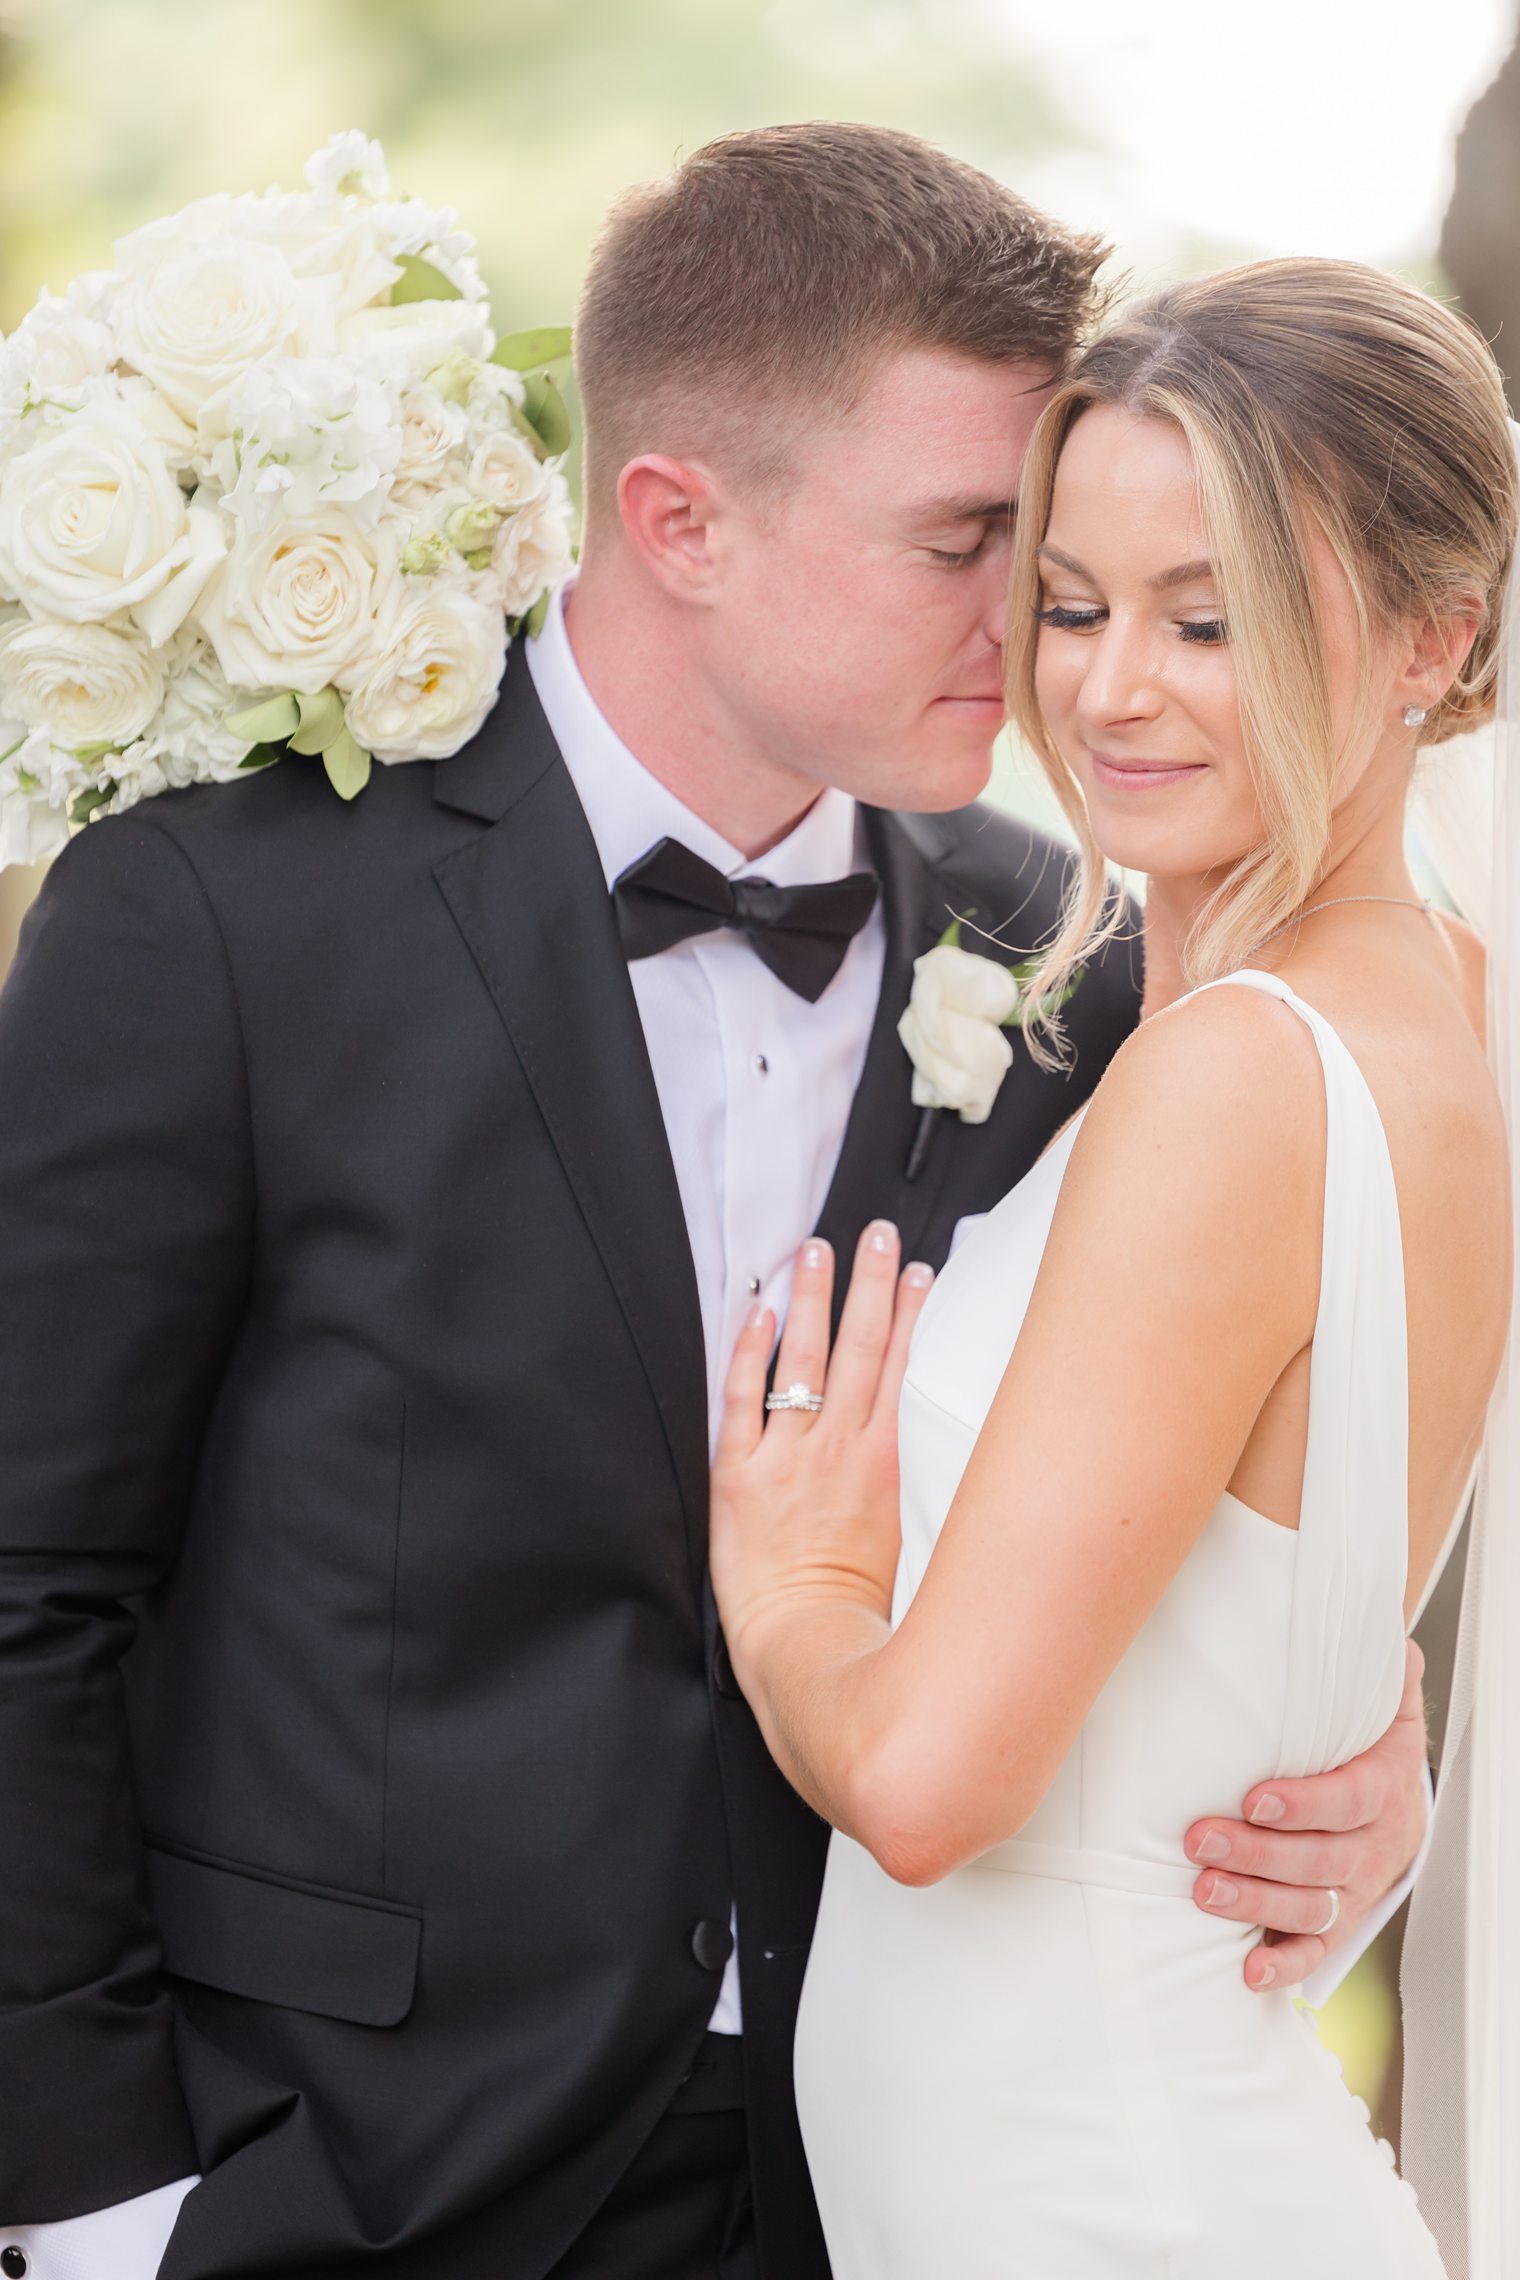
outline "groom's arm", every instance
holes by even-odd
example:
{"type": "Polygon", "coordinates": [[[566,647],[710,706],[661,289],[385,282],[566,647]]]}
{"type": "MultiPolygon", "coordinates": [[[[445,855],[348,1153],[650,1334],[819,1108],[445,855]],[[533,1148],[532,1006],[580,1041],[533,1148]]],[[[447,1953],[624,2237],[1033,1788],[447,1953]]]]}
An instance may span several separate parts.
{"type": "Polygon", "coordinates": [[[0,2223],[40,2225],[129,2202],[194,2174],[197,2155],[173,2062],[171,2003],[161,1984],[158,1934],[146,1902],[120,1663],[135,1634],[134,1602],[163,1576],[175,1554],[206,1417],[243,1302],[251,1237],[252,1192],[246,1084],[236,1000],[222,936],[196,874],[168,830],[131,815],[91,827],[62,855],[30,916],[0,1008],[0,1822],[7,1838],[0,1887],[0,2223]]]}
{"type": "Polygon", "coordinates": [[[1410,1641],[1403,1698],[1392,1726],[1368,1752],[1320,1776],[1265,1781],[1246,1794],[1242,1820],[1205,1819],[1190,1827],[1184,1841],[1189,1858],[1202,1867],[1193,1896],[1204,1912],[1263,1927],[1268,1937],[1246,1957],[1245,1978],[1252,1988],[1297,1986],[1313,1979],[1312,1999],[1323,2002],[1397,1910],[1412,1884],[1425,1844],[1431,1804],[1422,1691],[1423,1655],[1410,1641]],[[1340,1895],[1339,1913],[1331,1936],[1320,1936],[1332,1890],[1340,1895]]]}

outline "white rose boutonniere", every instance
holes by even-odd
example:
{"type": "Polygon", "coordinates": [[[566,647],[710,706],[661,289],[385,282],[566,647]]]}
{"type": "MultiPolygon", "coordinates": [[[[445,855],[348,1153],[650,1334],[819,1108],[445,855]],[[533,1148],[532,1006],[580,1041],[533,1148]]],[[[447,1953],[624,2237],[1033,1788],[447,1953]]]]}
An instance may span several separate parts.
{"type": "MultiPolygon", "coordinates": [[[[1021,1022],[1028,987],[1041,961],[1033,956],[1006,967],[991,952],[973,953],[961,946],[961,918],[954,919],[936,946],[915,960],[911,998],[897,1029],[913,1066],[912,1103],[923,1110],[906,1173],[909,1180],[918,1177],[939,1111],[954,1110],[967,1125],[986,1122],[1015,1055],[1007,1030],[1021,1022]]],[[[1086,969],[1080,969],[1050,1011],[1067,1002],[1081,982],[1086,969]]]]}

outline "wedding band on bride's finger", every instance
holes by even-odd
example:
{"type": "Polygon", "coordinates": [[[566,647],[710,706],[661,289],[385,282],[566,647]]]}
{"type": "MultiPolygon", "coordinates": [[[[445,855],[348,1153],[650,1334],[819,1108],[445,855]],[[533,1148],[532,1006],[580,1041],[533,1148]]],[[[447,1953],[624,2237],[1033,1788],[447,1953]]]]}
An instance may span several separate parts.
{"type": "Polygon", "coordinates": [[[806,1384],[798,1382],[787,1388],[784,1393],[768,1392],[764,1404],[766,1411],[793,1411],[815,1414],[823,1409],[823,1396],[812,1392],[806,1384]]]}
{"type": "Polygon", "coordinates": [[[1329,1905],[1328,1913],[1324,1922],[1320,1926],[1315,1928],[1313,1936],[1324,1936],[1332,1930],[1338,1921],[1341,1903],[1338,1888],[1326,1888],[1326,1895],[1329,1905]]]}

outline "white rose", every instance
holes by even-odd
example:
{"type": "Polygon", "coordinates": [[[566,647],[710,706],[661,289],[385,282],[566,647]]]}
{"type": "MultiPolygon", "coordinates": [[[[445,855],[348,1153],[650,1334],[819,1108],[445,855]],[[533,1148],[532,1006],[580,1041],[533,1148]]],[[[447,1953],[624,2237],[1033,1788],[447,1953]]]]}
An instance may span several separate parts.
{"type": "Polygon", "coordinates": [[[563,581],[573,566],[570,496],[563,476],[553,472],[542,496],[503,523],[495,541],[491,568],[508,618],[520,616],[530,609],[543,592],[563,581]]]}
{"type": "Polygon", "coordinates": [[[211,451],[209,472],[222,489],[224,508],[253,529],[267,528],[278,519],[307,517],[327,503],[342,505],[361,527],[371,528],[383,512],[403,442],[399,411],[387,389],[341,360],[276,358],[256,366],[228,395],[224,414],[232,432],[211,451]]]}
{"type": "Polygon", "coordinates": [[[161,660],[143,643],[102,625],[61,625],[22,619],[0,631],[0,706],[29,728],[45,730],[53,742],[68,749],[97,744],[122,747],[137,739],[160,707],[165,686],[161,660]]]}
{"type": "Polygon", "coordinates": [[[966,1123],[985,1123],[1013,1057],[1012,1046],[1001,1024],[1017,1011],[1021,995],[1016,977],[989,958],[975,955],[950,944],[940,944],[916,960],[911,1000],[898,1025],[898,1034],[914,1065],[912,1097],[915,1106],[955,1109],[966,1123]]]}
{"type": "Polygon", "coordinates": [[[122,282],[116,321],[122,359],[156,385],[183,419],[198,425],[217,410],[219,398],[266,355],[331,353],[338,289],[330,277],[298,278],[280,248],[251,237],[203,236],[193,227],[157,243],[145,232],[122,282]]]}
{"type": "Polygon", "coordinates": [[[379,637],[376,622],[389,608],[392,587],[400,575],[393,523],[383,522],[374,532],[363,532],[341,508],[332,507],[299,521],[282,521],[265,531],[240,530],[203,599],[199,621],[229,682],[238,689],[317,692],[330,683],[346,688],[366,667],[379,637]]]}
{"type": "Polygon", "coordinates": [[[489,502],[502,516],[510,516],[550,495],[554,482],[550,472],[520,434],[505,429],[494,431],[477,444],[469,463],[467,478],[469,489],[489,502]]]}
{"type": "Polygon", "coordinates": [[[353,739],[384,763],[448,757],[479,730],[495,700],[506,664],[506,628],[500,612],[463,585],[439,579],[412,588],[386,628],[384,653],[368,677],[347,695],[346,722],[353,739]]]}
{"type": "Polygon", "coordinates": [[[126,611],[156,643],[168,638],[193,606],[224,547],[219,524],[210,509],[190,509],[161,449],[124,403],[95,404],[8,461],[0,478],[0,586],[38,615],[77,623],[100,622],[126,611]]]}
{"type": "Polygon", "coordinates": [[[27,402],[46,397],[72,397],[85,381],[108,374],[115,359],[115,345],[108,325],[45,290],[0,349],[0,405],[18,414],[27,402]]]}
{"type": "Polygon", "coordinates": [[[377,200],[391,196],[390,172],[381,144],[356,129],[334,133],[324,147],[307,159],[302,172],[312,191],[320,194],[337,195],[356,194],[377,200]]]}
{"type": "Polygon", "coordinates": [[[405,387],[414,385],[456,356],[477,365],[489,357],[494,340],[485,310],[467,301],[446,300],[363,307],[342,317],[337,328],[338,352],[371,376],[405,387]]]}
{"type": "Polygon", "coordinates": [[[453,463],[464,442],[468,425],[463,407],[446,401],[435,388],[420,384],[407,388],[401,398],[401,447],[391,491],[393,504],[413,512],[425,506],[457,479],[453,463]]]}

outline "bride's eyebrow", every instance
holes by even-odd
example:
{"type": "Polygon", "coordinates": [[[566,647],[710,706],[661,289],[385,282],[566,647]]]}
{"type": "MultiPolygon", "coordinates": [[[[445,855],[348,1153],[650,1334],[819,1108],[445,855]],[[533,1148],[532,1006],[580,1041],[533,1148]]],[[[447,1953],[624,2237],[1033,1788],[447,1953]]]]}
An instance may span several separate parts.
{"type": "MultiPolygon", "coordinates": [[[[1208,558],[1198,558],[1174,566],[1147,579],[1146,583],[1154,591],[1165,592],[1189,585],[1213,580],[1216,574],[1214,564],[1208,558]]],[[[1096,588],[1098,583],[1093,573],[1078,561],[1053,545],[1043,544],[1039,550],[1040,557],[1082,579],[1096,588]]]]}

